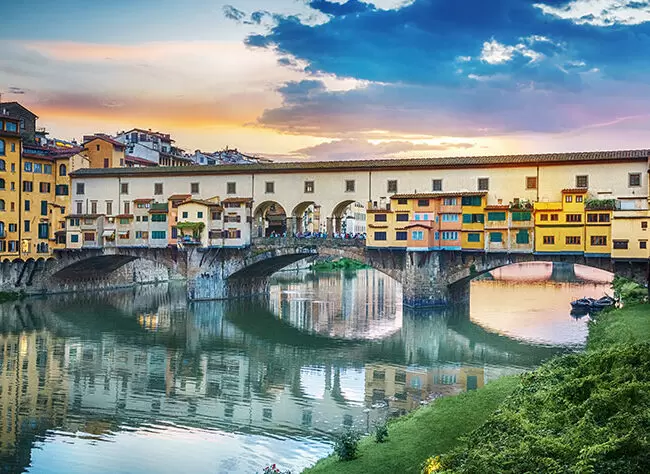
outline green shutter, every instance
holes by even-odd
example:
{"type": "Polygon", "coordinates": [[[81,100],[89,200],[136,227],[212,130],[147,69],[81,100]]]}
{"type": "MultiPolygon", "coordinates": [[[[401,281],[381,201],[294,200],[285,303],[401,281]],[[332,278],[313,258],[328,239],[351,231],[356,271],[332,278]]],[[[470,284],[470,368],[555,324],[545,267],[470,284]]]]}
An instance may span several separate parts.
{"type": "Polygon", "coordinates": [[[463,214],[463,223],[471,224],[472,222],[472,215],[470,214],[463,214]]]}
{"type": "Polygon", "coordinates": [[[490,242],[500,243],[503,242],[502,233],[500,232],[491,232],[490,235],[490,242]]]}
{"type": "Polygon", "coordinates": [[[506,219],[506,213],[504,212],[488,212],[488,221],[505,221],[506,219]]]}
{"type": "Polygon", "coordinates": [[[519,244],[529,244],[529,234],[528,230],[524,230],[522,229],[517,233],[516,238],[516,243],[519,244]]]}
{"type": "Polygon", "coordinates": [[[482,235],[479,233],[469,233],[468,236],[468,242],[474,242],[476,243],[481,241],[480,236],[482,235]]]}
{"type": "Polygon", "coordinates": [[[529,212],[513,212],[512,215],[512,220],[515,221],[530,221],[531,219],[531,213],[529,212]]]}
{"type": "Polygon", "coordinates": [[[476,222],[480,223],[484,223],[484,218],[485,218],[484,214],[475,214],[476,218],[476,222]]]}

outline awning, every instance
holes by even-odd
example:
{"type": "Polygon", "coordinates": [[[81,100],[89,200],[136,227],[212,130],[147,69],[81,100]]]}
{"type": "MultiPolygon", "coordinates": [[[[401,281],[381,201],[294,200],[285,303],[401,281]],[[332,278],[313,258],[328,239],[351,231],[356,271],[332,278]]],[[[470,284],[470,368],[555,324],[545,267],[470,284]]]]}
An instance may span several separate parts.
{"type": "Polygon", "coordinates": [[[115,231],[113,230],[104,230],[102,234],[102,237],[109,237],[113,236],[115,231]]]}
{"type": "Polygon", "coordinates": [[[127,231],[120,231],[118,232],[119,236],[126,236],[130,233],[127,231]]]}

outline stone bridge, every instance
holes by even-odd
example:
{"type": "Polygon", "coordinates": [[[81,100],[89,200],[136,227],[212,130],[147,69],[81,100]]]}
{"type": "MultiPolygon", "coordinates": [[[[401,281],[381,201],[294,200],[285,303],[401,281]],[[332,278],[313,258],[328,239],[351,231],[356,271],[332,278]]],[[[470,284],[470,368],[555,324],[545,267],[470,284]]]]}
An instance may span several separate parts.
{"type": "Polygon", "coordinates": [[[269,278],[274,272],[305,258],[317,255],[336,258],[347,257],[363,262],[402,283],[405,306],[434,306],[448,304],[451,285],[460,285],[485,272],[515,263],[543,261],[565,264],[579,264],[597,268],[631,278],[643,284],[647,283],[650,269],[648,261],[617,261],[607,258],[593,258],[576,255],[538,255],[534,254],[454,251],[431,251],[421,252],[387,249],[370,249],[365,247],[365,242],[357,240],[329,239],[262,238],[253,240],[253,245],[243,249],[227,248],[175,247],[159,248],[121,247],[57,251],[56,258],[0,263],[0,291],[23,291],[29,294],[81,291],[128,286],[135,284],[180,279],[187,281],[188,300],[224,299],[262,293],[268,290],[269,278]]]}

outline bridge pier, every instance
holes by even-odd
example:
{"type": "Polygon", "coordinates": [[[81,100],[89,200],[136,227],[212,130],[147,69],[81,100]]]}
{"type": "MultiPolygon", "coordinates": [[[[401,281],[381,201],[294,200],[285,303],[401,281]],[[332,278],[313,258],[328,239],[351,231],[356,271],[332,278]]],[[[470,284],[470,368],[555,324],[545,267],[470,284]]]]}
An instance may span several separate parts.
{"type": "Polygon", "coordinates": [[[450,291],[446,278],[444,278],[443,259],[440,252],[417,252],[409,251],[406,255],[405,267],[402,276],[403,304],[408,307],[426,307],[445,306],[450,304],[450,291]]]}

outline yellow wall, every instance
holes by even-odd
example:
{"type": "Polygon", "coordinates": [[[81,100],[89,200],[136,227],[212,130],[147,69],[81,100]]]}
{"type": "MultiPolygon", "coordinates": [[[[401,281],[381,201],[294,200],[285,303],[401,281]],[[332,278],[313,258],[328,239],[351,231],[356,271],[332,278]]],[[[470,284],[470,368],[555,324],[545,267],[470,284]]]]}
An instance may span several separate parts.
{"type": "Polygon", "coordinates": [[[3,229],[4,235],[0,235],[2,242],[0,249],[0,260],[17,258],[19,254],[19,237],[18,226],[20,218],[19,210],[20,208],[19,196],[20,180],[20,153],[21,141],[19,137],[11,137],[0,134],[0,140],[3,140],[5,145],[5,151],[4,155],[0,155],[0,159],[4,160],[5,164],[5,171],[0,171],[0,178],[4,179],[4,189],[0,189],[0,199],[4,201],[4,210],[0,212],[0,222],[4,223],[3,229]],[[13,242],[16,247],[16,252],[10,252],[10,242],[13,242]],[[16,225],[16,230],[13,232],[9,232],[10,224],[16,225]]]}
{"type": "Polygon", "coordinates": [[[611,237],[612,211],[604,210],[598,211],[586,211],[585,216],[586,221],[585,234],[585,254],[609,255],[611,252],[611,237]],[[593,244],[602,241],[603,236],[605,239],[605,245],[592,245],[592,239],[596,238],[593,244]],[[596,222],[589,222],[589,215],[594,215],[600,221],[596,222]]]}
{"type": "MultiPolygon", "coordinates": [[[[395,227],[404,227],[410,223],[408,222],[394,222],[395,214],[391,211],[382,211],[367,211],[367,236],[366,245],[370,247],[380,247],[384,248],[389,247],[406,247],[407,241],[396,241],[395,227]],[[377,232],[386,232],[386,240],[376,240],[375,236],[377,232]],[[376,215],[386,215],[386,221],[376,221],[376,215]]],[[[406,206],[400,206],[401,210],[406,210],[406,206]]]]}
{"type": "Polygon", "coordinates": [[[89,164],[91,168],[105,168],[105,159],[108,159],[109,168],[123,167],[125,154],[123,148],[118,150],[113,144],[100,138],[96,138],[84,144],[84,152],[89,160],[89,164]]]}
{"type": "Polygon", "coordinates": [[[634,211],[616,211],[613,213],[612,232],[612,246],[611,254],[613,258],[617,258],[646,259],[650,258],[650,254],[647,247],[650,246],[650,212],[647,210],[636,210],[634,211]],[[618,249],[614,247],[616,240],[627,241],[627,249],[618,249]],[[645,242],[646,249],[641,248],[642,242],[645,242]]]}

